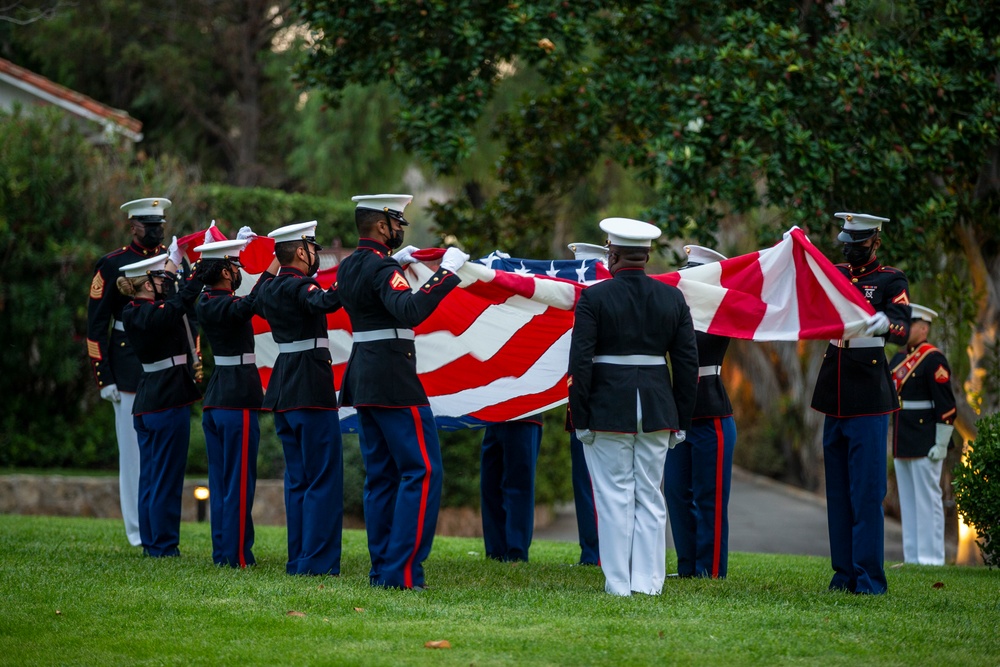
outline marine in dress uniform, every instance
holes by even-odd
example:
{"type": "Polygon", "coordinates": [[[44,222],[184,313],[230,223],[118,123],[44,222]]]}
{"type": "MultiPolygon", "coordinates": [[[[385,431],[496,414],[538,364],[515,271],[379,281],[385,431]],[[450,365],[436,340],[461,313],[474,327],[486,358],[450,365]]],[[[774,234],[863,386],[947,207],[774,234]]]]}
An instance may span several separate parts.
{"type": "Polygon", "coordinates": [[[536,466],[541,443],[542,425],[540,419],[530,418],[490,425],[485,428],[481,448],[481,467],[480,471],[481,505],[485,551],[488,558],[503,561],[528,561],[534,523],[536,466]]]}
{"type": "Polygon", "coordinates": [[[260,433],[259,414],[263,401],[262,384],[256,361],[252,320],[259,290],[277,271],[277,260],[263,273],[250,293],[244,297],[235,295],[243,280],[239,255],[253,233],[246,226],[240,232],[242,239],[208,242],[193,249],[200,254],[199,274],[207,288],[195,305],[197,318],[214,354],[214,369],[205,394],[202,421],[208,458],[213,560],[214,564],[241,567],[255,564],[252,548],[254,541],[254,527],[251,515],[257,476],[257,459],[260,433]]]}
{"type": "Polygon", "coordinates": [[[944,514],[940,481],[942,469],[954,429],[953,423],[956,416],[956,400],[950,384],[951,372],[945,354],[927,341],[930,326],[937,313],[929,308],[911,303],[912,316],[909,338],[905,350],[901,348],[890,362],[894,381],[900,400],[900,410],[894,413],[892,446],[902,522],[904,562],[926,565],[945,565],[944,514]]]}
{"type": "Polygon", "coordinates": [[[320,246],[315,241],[316,220],[282,227],[267,235],[275,240],[275,255],[281,265],[278,274],[261,288],[257,297],[257,308],[267,320],[279,349],[262,407],[273,412],[276,431],[282,444],[285,461],[284,484],[288,549],[287,573],[305,575],[338,575],[340,571],[343,515],[343,463],[341,434],[327,328],[326,314],[342,307],[336,289],[323,290],[313,276],[318,271],[320,246]]]}
{"type": "Polygon", "coordinates": [[[133,405],[134,423],[140,450],[139,521],[143,550],[151,557],[179,556],[179,533],[183,482],[189,446],[191,405],[201,397],[189,363],[190,341],[185,315],[192,306],[203,285],[196,273],[184,282],[180,291],[174,293],[174,265],[166,255],[158,255],[123,267],[117,286],[122,293],[134,297],[121,311],[125,332],[142,368],[133,405]]]}
{"type": "MultiPolygon", "coordinates": [[[[678,576],[726,578],[728,563],[728,505],[730,493],[733,454],[736,440],[736,429],[731,402],[719,376],[730,338],[697,331],[699,378],[694,416],[685,440],[667,453],[664,477],[664,492],[678,564],[678,576]]],[[[711,249],[694,245],[683,247],[688,257],[687,268],[724,260],[725,256],[711,249]]]]}
{"type": "Polygon", "coordinates": [[[593,482],[597,510],[601,563],[608,593],[627,596],[634,592],[659,595],[665,578],[666,507],[660,487],[667,449],[684,438],[682,432],[691,426],[698,379],[697,347],[689,309],[679,289],[648,278],[644,271],[652,239],[661,235],[658,228],[643,222],[621,218],[604,219],[599,226],[609,234],[609,269],[614,277],[583,290],[576,307],[569,362],[569,404],[573,423],[584,450],[593,482]],[[673,374],[667,367],[668,354],[673,374]]]}
{"type": "MultiPolygon", "coordinates": [[[[567,429],[570,434],[571,476],[574,498],[575,513],[578,530],[578,540],[581,550],[579,565],[600,565],[600,559],[596,509],[592,482],[584,454],[583,444],[576,436],[569,414],[567,414],[567,429]]],[[[597,259],[607,265],[607,247],[589,243],[571,243],[567,246],[577,260],[597,259]]]]}
{"type": "Polygon", "coordinates": [[[813,395],[812,408],[825,414],[823,441],[831,562],[834,573],[828,588],[862,594],[883,594],[888,589],[884,569],[884,518],[882,504],[886,491],[886,449],[889,414],[900,407],[884,351],[886,341],[901,345],[907,341],[910,324],[910,311],[907,278],[901,270],[880,264],[876,256],[882,225],[889,219],[865,214],[835,213],[844,222],[839,237],[847,263],[837,265],[837,269],[851,281],[877,313],[869,319],[865,337],[831,341],[824,356],[813,395]]]}
{"type": "Polygon", "coordinates": [[[116,436],[119,453],[119,484],[121,509],[128,541],[133,546],[141,546],[138,513],[139,474],[139,447],[133,423],[132,409],[141,371],[140,365],[124,331],[121,311],[129,299],[118,291],[116,284],[122,267],[165,252],[162,242],[164,235],[164,211],[172,204],[167,198],[148,198],[127,202],[120,207],[127,212],[133,237],[129,244],[104,256],[98,261],[91,285],[88,306],[87,340],[88,354],[101,397],[111,402],[115,411],[116,436]]]}
{"type": "Polygon", "coordinates": [[[361,451],[365,467],[364,508],[369,551],[371,559],[370,582],[373,586],[422,590],[426,587],[423,564],[431,549],[440,502],[443,470],[435,422],[424,390],[417,375],[413,327],[426,320],[440,301],[461,282],[455,272],[469,257],[454,247],[447,250],[437,271],[414,292],[405,276],[400,262],[410,261],[411,246],[403,249],[394,259],[389,253],[402,245],[405,225],[404,208],[413,198],[409,195],[357,195],[356,221],[360,238],[357,250],[343,261],[338,268],[338,288],[353,329],[353,345],[342,382],[341,405],[357,407],[361,451]]]}

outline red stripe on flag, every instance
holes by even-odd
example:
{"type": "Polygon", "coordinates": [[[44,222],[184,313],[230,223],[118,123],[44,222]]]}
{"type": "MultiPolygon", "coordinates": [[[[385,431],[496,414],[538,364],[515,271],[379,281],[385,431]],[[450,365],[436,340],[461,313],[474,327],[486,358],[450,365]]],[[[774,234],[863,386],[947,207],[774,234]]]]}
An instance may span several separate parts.
{"type": "MultiPolygon", "coordinates": [[[[793,262],[795,269],[795,285],[799,311],[799,338],[841,338],[844,330],[843,322],[829,295],[809,265],[808,258],[814,251],[822,257],[818,250],[806,242],[799,242],[792,245],[793,262]]],[[[831,281],[836,282],[836,278],[846,282],[846,278],[828,263],[817,260],[816,263],[820,269],[831,281]]],[[[849,289],[842,291],[847,295],[853,293],[863,302],[860,292],[848,284],[849,289]]]]}
{"type": "Polygon", "coordinates": [[[567,399],[566,377],[565,373],[554,386],[542,392],[514,397],[492,406],[470,413],[471,417],[487,421],[498,422],[507,421],[515,417],[526,414],[552,404],[567,399]]]}
{"type": "Polygon", "coordinates": [[[746,331],[755,331],[766,314],[766,305],[761,300],[764,279],[757,252],[721,261],[720,286],[727,290],[706,333],[724,336],[733,336],[741,332],[745,336],[746,331]]]}

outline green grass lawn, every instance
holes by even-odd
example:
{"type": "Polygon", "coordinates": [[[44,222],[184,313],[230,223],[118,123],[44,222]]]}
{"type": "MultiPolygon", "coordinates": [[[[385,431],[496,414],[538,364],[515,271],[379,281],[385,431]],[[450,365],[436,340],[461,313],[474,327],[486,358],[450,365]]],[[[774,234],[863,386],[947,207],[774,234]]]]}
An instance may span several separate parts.
{"type": "Polygon", "coordinates": [[[825,591],[831,572],[824,558],[731,553],[728,580],[669,580],[661,597],[614,598],[602,592],[603,578],[598,568],[569,566],[579,557],[576,544],[537,541],[532,547],[532,562],[513,565],[484,560],[479,539],[437,538],[426,568],[430,592],[372,590],[367,583],[368,563],[364,532],[345,530],[342,577],[291,577],[284,574],[285,530],[260,526],[255,551],[259,566],[241,571],[212,566],[208,524],[182,524],[181,559],[150,559],[126,544],[120,521],[2,515],[0,519],[0,664],[11,665],[465,665],[735,665],[1000,665],[1000,572],[983,568],[907,566],[888,570],[890,590],[887,596],[865,597],[825,591]],[[448,640],[451,649],[424,648],[432,640],[448,640]]]}

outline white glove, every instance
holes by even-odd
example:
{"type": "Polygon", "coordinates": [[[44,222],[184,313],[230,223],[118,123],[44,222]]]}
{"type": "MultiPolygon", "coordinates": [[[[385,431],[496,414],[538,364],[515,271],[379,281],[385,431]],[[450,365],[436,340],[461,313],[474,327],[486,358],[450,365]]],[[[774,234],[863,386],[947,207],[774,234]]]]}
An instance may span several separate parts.
{"type": "Polygon", "coordinates": [[[237,240],[248,240],[256,237],[257,236],[252,230],[249,226],[244,226],[240,228],[237,234],[237,240]]]}
{"type": "Polygon", "coordinates": [[[212,220],[208,230],[207,229],[204,237],[203,242],[207,244],[216,241],[211,231],[211,228],[216,226],[216,221],[212,220]]]}
{"type": "Polygon", "coordinates": [[[454,273],[468,261],[470,256],[459,249],[454,247],[450,247],[445,252],[441,261],[440,267],[454,273]]]}
{"type": "Polygon", "coordinates": [[[183,259],[183,254],[178,245],[177,237],[174,235],[168,249],[169,255],[169,259],[175,266],[180,267],[183,259]]]}
{"type": "Polygon", "coordinates": [[[114,403],[119,403],[121,400],[120,394],[115,383],[101,387],[100,396],[102,399],[110,401],[114,403]]]}
{"type": "Polygon", "coordinates": [[[882,312],[878,312],[869,318],[866,322],[865,336],[870,337],[878,336],[886,333],[889,329],[889,318],[882,312]]]}
{"type": "Polygon", "coordinates": [[[417,246],[409,245],[396,251],[391,255],[392,259],[396,260],[402,267],[412,263],[418,261],[412,257],[412,253],[418,250],[417,246]]]}
{"type": "Polygon", "coordinates": [[[935,462],[943,460],[947,455],[948,446],[951,440],[951,437],[955,426],[941,423],[936,423],[935,444],[929,451],[927,456],[931,461],[935,462]]]}
{"type": "Polygon", "coordinates": [[[678,444],[686,440],[686,430],[677,430],[679,431],[669,433],[668,444],[668,449],[672,449],[678,444]]]}
{"type": "Polygon", "coordinates": [[[576,437],[585,445],[592,445],[595,439],[596,435],[594,432],[589,429],[576,429],[575,432],[576,437]]]}

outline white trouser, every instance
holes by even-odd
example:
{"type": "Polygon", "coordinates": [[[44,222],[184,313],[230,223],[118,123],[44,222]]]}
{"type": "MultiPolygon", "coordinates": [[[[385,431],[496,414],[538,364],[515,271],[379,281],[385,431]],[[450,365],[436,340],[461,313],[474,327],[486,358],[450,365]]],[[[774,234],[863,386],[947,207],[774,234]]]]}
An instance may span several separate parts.
{"type": "Polygon", "coordinates": [[[945,560],[944,535],[944,513],[940,483],[943,461],[932,462],[928,457],[909,459],[898,458],[893,460],[900,502],[904,558],[904,562],[926,565],[943,565],[945,560]]]}
{"type": "Polygon", "coordinates": [[[121,391],[121,402],[114,403],[116,431],[119,454],[119,484],[121,509],[128,541],[133,546],[141,546],[138,505],[139,490],[140,460],[139,450],[132,412],[135,394],[121,391]]]}
{"type": "Polygon", "coordinates": [[[666,509],[664,497],[660,489],[670,431],[663,430],[652,433],[626,434],[597,431],[592,445],[584,445],[583,449],[592,480],[596,507],[601,567],[606,579],[605,592],[628,597],[633,591],[657,596],[662,590],[665,574],[666,530],[666,509]]]}

